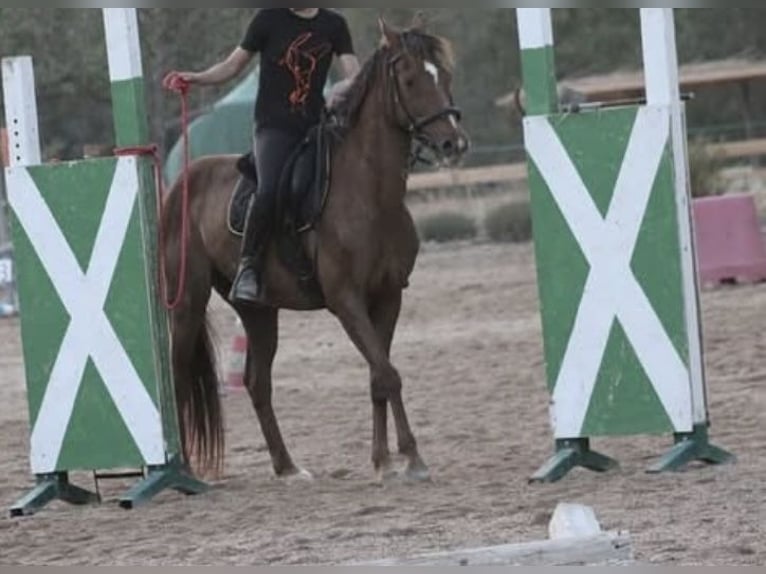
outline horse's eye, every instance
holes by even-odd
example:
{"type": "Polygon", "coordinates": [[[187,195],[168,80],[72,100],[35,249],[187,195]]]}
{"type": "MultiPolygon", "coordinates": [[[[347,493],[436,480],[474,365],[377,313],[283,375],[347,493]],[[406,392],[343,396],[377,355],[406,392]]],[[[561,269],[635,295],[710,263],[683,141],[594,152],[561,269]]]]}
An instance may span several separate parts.
{"type": "Polygon", "coordinates": [[[415,82],[413,78],[408,78],[405,82],[405,86],[408,88],[412,88],[414,86],[415,82]]]}

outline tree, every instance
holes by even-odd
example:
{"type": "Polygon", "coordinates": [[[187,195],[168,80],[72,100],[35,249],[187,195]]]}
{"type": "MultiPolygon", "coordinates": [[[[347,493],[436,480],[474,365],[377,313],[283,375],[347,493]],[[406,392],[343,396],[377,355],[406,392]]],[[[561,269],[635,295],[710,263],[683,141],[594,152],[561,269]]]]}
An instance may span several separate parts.
{"type": "MultiPolygon", "coordinates": [[[[86,143],[110,143],[113,139],[106,57],[99,9],[0,8],[0,55],[29,54],[35,57],[42,133],[47,156],[77,157],[86,143]]],[[[474,142],[474,163],[507,161],[522,158],[520,123],[513,123],[494,104],[496,98],[518,87],[522,81],[514,9],[462,9],[424,9],[434,32],[453,40],[458,62],[454,86],[455,98],[464,112],[464,120],[474,142]]],[[[171,68],[204,68],[227,54],[237,43],[253,13],[253,9],[148,9],[140,10],[149,112],[153,138],[167,147],[178,133],[178,100],[160,89],[160,79],[171,68]]],[[[641,66],[641,52],[638,11],[619,9],[562,9],[554,11],[558,72],[560,77],[641,66]]],[[[766,51],[766,8],[683,9],[676,12],[680,62],[729,57],[743,53],[762,54],[766,51]]],[[[688,108],[691,129],[729,123],[734,129],[730,135],[742,135],[744,99],[736,88],[707,91],[688,108]]],[[[378,16],[382,14],[395,26],[408,26],[415,9],[344,8],[360,55],[366,59],[379,44],[378,16]]],[[[766,86],[754,86],[750,96],[755,127],[766,118],[766,86]]],[[[192,96],[192,108],[200,112],[217,100],[226,88],[198,90],[192,96]]]]}

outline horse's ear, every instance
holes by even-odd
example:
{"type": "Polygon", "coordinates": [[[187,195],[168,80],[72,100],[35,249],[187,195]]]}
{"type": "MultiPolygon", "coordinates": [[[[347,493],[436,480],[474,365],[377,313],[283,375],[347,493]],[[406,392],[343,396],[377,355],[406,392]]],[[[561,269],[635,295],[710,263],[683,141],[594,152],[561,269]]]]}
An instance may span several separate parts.
{"type": "Polygon", "coordinates": [[[385,46],[396,49],[400,46],[401,41],[400,36],[385,20],[381,15],[379,18],[379,25],[382,37],[381,42],[385,46]]]}
{"type": "Polygon", "coordinates": [[[425,31],[428,23],[425,15],[423,11],[419,11],[414,15],[411,27],[411,29],[421,31],[425,31]]]}

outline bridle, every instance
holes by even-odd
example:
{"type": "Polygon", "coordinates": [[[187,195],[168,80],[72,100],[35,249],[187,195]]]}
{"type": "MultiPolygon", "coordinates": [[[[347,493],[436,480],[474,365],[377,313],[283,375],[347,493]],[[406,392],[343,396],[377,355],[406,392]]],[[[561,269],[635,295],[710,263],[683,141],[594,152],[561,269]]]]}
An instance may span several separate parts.
{"type": "Polygon", "coordinates": [[[429,126],[441,120],[452,118],[458,123],[462,120],[462,111],[455,106],[450,97],[450,106],[424,118],[418,118],[414,116],[406,105],[402,97],[400,81],[395,67],[404,57],[404,53],[398,53],[391,57],[387,64],[389,83],[392,92],[390,101],[394,107],[393,117],[397,118],[396,108],[402,111],[407,120],[407,125],[402,125],[397,121],[397,125],[419,144],[411,156],[411,167],[420,162],[429,164],[433,163],[422,155],[423,148],[427,148],[438,151],[438,147],[424,131],[429,126]]]}

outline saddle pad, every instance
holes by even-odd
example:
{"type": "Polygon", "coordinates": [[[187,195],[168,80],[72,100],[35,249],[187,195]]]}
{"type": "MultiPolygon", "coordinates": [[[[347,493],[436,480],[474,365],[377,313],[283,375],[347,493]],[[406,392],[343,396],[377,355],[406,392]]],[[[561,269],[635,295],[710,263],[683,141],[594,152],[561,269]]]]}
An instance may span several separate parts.
{"type": "Polygon", "coordinates": [[[245,228],[247,212],[250,200],[256,191],[257,185],[254,181],[241,175],[235,187],[234,192],[231,197],[228,213],[228,223],[230,232],[236,236],[243,237],[245,228]]]}

